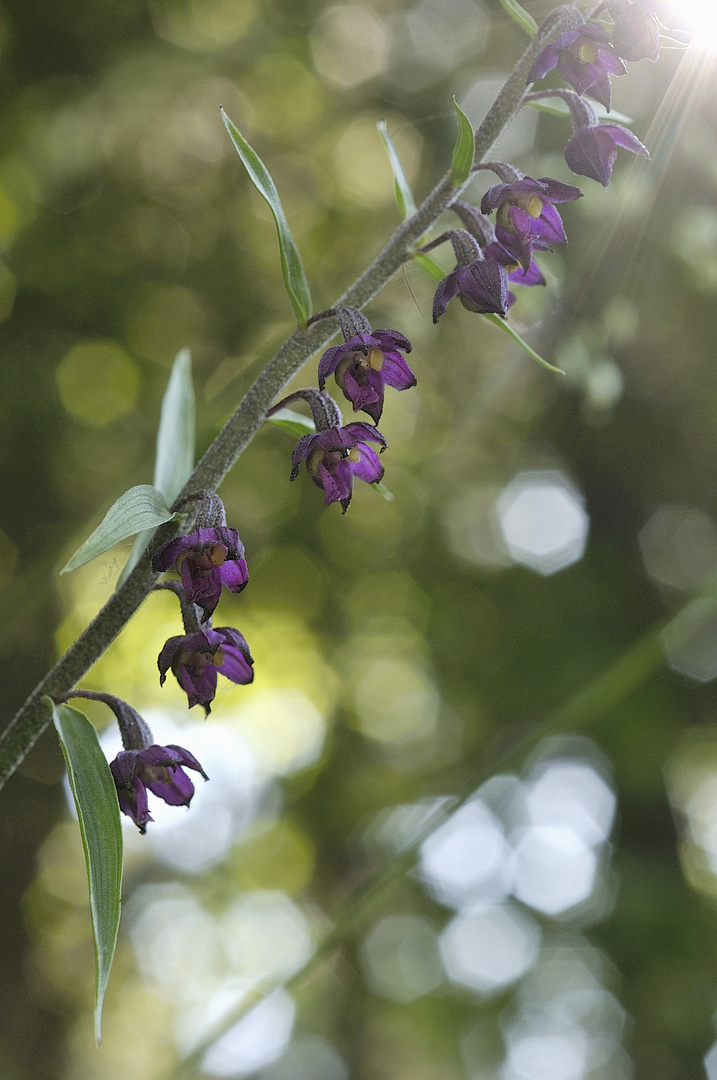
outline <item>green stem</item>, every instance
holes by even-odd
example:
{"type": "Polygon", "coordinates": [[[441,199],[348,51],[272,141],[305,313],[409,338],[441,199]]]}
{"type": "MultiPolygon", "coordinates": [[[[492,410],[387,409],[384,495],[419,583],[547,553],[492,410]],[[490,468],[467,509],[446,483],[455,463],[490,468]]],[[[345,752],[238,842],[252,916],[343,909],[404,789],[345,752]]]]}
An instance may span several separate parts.
{"type": "MultiPolygon", "coordinates": [[[[1,788],[51,721],[42,697],[55,697],[71,690],[114,640],[154,586],[159,576],[151,570],[150,552],[146,553],[121,587],[31,694],[0,736],[0,784],[1,788]]],[[[177,502],[200,489],[215,490],[263,424],[268,408],[308,359],[328,344],[339,326],[336,316],[297,330],[285,342],[250,389],[200,461],[177,502]]],[[[454,187],[447,173],[411,218],[402,223],[367,270],[346,291],[331,307],[351,306],[362,309],[412,256],[413,247],[464,189],[454,187]]],[[[523,54],[476,133],[476,160],[484,158],[521,106],[526,89],[526,78],[535,56],[545,44],[550,32],[546,30],[523,54]]],[[[153,548],[177,535],[180,527],[170,522],[158,530],[149,547],[153,548]]]]}

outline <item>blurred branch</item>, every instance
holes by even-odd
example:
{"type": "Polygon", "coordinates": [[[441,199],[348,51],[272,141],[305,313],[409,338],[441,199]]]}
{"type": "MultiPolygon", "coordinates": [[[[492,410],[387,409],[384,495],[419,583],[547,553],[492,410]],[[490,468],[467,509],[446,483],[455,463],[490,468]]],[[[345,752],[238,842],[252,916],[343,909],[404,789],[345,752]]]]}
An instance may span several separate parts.
{"type": "Polygon", "coordinates": [[[417,851],[425,840],[471,798],[480,785],[495,774],[515,767],[546,737],[568,731],[577,731],[602,718],[644,684],[662,667],[665,658],[661,637],[668,630],[673,634],[683,626],[682,616],[696,600],[717,599],[717,577],[711,583],[687,602],[674,617],[653,627],[564,705],[546,719],[534,725],[505,750],[486,754],[483,763],[473,772],[456,798],[441,801],[412,838],[410,845],[347,899],[333,916],[333,928],[323,936],[306,965],[287,980],[276,980],[253,989],[171,1073],[172,1080],[187,1080],[199,1071],[202,1058],[213,1044],[263,998],[278,989],[294,989],[314,972],[332,951],[349,940],[364,927],[374,914],[383,909],[395,890],[415,864],[417,851]]]}

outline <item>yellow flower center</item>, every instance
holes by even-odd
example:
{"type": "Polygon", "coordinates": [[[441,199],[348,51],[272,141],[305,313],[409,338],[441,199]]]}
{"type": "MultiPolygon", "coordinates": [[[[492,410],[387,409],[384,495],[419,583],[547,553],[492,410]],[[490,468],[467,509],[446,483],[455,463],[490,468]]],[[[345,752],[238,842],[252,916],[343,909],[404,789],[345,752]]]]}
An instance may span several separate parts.
{"type": "Polygon", "coordinates": [[[354,447],[349,450],[347,455],[348,459],[355,463],[359,463],[361,460],[361,456],[358,448],[354,447]]]}
{"type": "Polygon", "coordinates": [[[594,63],[598,55],[598,49],[596,44],[592,41],[583,41],[579,46],[577,52],[578,57],[581,62],[587,64],[594,63]]]}
{"type": "Polygon", "coordinates": [[[369,352],[368,357],[368,363],[371,368],[376,371],[382,371],[385,361],[385,357],[382,351],[376,347],[372,347],[369,352]]]}

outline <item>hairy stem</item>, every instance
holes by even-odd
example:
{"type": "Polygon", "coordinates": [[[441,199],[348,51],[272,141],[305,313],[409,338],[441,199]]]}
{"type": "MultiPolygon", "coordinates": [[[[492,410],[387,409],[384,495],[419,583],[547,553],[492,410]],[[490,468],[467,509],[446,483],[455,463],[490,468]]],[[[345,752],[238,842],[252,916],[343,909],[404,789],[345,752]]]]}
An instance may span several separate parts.
{"type": "MultiPolygon", "coordinates": [[[[159,575],[151,569],[150,555],[147,551],[119,590],[107,602],[97,616],[31,694],[0,736],[0,788],[14,771],[51,720],[42,702],[44,695],[55,697],[68,691],[80,680],[116,637],[155,585],[159,575]]],[[[340,325],[337,316],[330,317],[296,330],[277,351],[200,461],[176,502],[201,489],[215,490],[262,425],[270,405],[310,357],[328,344],[340,325]]],[[[452,202],[459,197],[464,186],[455,187],[446,173],[413,216],[401,224],[372,263],[331,307],[364,307],[411,257],[414,247],[452,202]]],[[[546,29],[528,46],[476,132],[476,161],[483,160],[521,106],[532,61],[554,32],[552,21],[546,20],[546,29]]],[[[169,523],[158,530],[150,545],[151,550],[179,534],[177,523],[169,523]]]]}

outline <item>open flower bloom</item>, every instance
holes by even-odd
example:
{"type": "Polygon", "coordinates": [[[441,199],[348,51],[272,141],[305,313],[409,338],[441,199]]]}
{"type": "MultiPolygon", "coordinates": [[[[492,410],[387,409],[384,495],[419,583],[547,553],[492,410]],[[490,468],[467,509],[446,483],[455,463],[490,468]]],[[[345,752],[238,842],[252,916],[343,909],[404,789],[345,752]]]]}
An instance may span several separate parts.
{"type": "Polygon", "coordinates": [[[188,535],[171,540],[158,549],[153,558],[154,570],[164,571],[175,569],[180,573],[187,601],[198,605],[203,611],[205,620],[211,616],[218,603],[223,585],[233,592],[239,592],[247,585],[248,575],[243,546],[236,530],[223,526],[200,528],[188,535]]]}
{"type": "Polygon", "coordinates": [[[252,666],[253,662],[246,639],[234,628],[220,628],[214,629],[207,627],[194,634],[171,637],[165,644],[158,658],[161,686],[165,682],[167,673],[170,667],[188,697],[189,708],[200,703],[207,716],[216,693],[218,672],[236,684],[251,684],[254,675],[252,666]]]}
{"type": "Polygon", "coordinates": [[[607,33],[600,24],[592,23],[563,33],[540,53],[534,62],[528,77],[528,82],[539,80],[555,67],[578,93],[587,95],[602,103],[609,111],[611,98],[610,75],[623,75],[627,73],[627,69],[609,42],[607,33]]]}
{"type": "Polygon", "coordinates": [[[320,432],[303,436],[296,445],[292,457],[291,481],[297,478],[301,461],[306,461],[308,471],[315,483],[324,489],[326,506],[339,500],[345,513],[352,498],[354,476],[368,483],[375,483],[382,479],[384,471],[377,454],[367,443],[371,441],[379,444],[383,450],[386,446],[386,440],[376,428],[364,422],[359,421],[342,427],[336,426],[320,432]]]}
{"type": "Polygon", "coordinates": [[[188,806],[194,794],[194,785],[183,769],[188,768],[198,772],[206,779],[208,778],[199,762],[184,748],[171,744],[167,746],[151,745],[140,750],[134,749],[121,751],[109,765],[115,782],[121,811],[131,817],[142,834],[146,832],[147,823],[153,820],[149,812],[147,794],[148,790],[170,805],[188,806]]]}
{"type": "Polygon", "coordinates": [[[475,259],[465,266],[458,266],[439,283],[434,297],[433,312],[434,324],[445,313],[448,303],[457,296],[468,310],[484,314],[494,313],[504,316],[516,297],[509,291],[508,274],[504,266],[493,257],[475,259]]]}
{"type": "Polygon", "coordinates": [[[553,246],[565,245],[567,241],[561,218],[554,204],[573,201],[583,196],[579,188],[546,177],[536,180],[529,177],[524,177],[512,183],[503,183],[490,187],[483,197],[480,210],[486,215],[496,209],[496,238],[516,259],[526,271],[530,270],[533,250],[550,250],[553,246]]]}
{"type": "Polygon", "coordinates": [[[632,132],[618,124],[606,123],[590,125],[580,128],[573,136],[567,145],[565,152],[566,163],[574,173],[587,176],[607,187],[612,173],[618,147],[622,147],[633,153],[649,158],[649,151],[632,132]]]}
{"type": "Polygon", "coordinates": [[[324,389],[326,378],[333,373],[337,383],[348,400],[352,402],[354,411],[362,410],[368,413],[375,423],[379,420],[383,409],[384,389],[386,384],[400,391],[414,386],[417,380],[400,352],[411,352],[411,344],[402,334],[391,330],[375,330],[369,333],[359,333],[349,338],[342,344],[328,349],[322,354],[318,370],[320,390],[324,389]]]}

